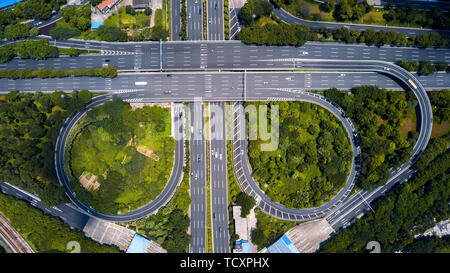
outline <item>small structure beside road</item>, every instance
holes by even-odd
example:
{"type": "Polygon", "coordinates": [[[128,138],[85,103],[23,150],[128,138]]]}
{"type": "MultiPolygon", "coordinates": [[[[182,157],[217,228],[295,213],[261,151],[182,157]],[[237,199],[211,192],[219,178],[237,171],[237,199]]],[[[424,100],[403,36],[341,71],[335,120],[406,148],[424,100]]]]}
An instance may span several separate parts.
{"type": "Polygon", "coordinates": [[[151,1],[149,0],[133,0],[132,5],[133,8],[137,10],[143,10],[147,8],[150,8],[151,4],[151,1]]]}
{"type": "Polygon", "coordinates": [[[103,1],[97,5],[97,9],[102,13],[104,14],[110,11],[117,3],[121,1],[122,0],[105,0],[103,1]]]}
{"type": "Polygon", "coordinates": [[[157,243],[146,238],[134,231],[122,226],[112,223],[99,220],[94,218],[90,218],[83,231],[86,236],[102,244],[109,245],[114,245],[120,248],[119,249],[128,253],[165,253],[168,252],[157,243]]]}
{"type": "Polygon", "coordinates": [[[257,253],[257,247],[251,243],[251,234],[252,230],[256,228],[256,217],[253,209],[251,210],[249,215],[245,218],[241,217],[241,206],[233,206],[232,208],[233,212],[233,216],[235,229],[235,233],[240,237],[234,244],[233,253],[257,253]]]}

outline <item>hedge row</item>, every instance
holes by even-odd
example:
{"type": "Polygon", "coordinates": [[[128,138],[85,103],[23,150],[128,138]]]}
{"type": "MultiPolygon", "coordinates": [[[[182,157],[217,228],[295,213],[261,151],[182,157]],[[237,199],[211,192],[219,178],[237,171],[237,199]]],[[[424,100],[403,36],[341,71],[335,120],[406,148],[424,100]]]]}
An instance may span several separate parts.
{"type": "Polygon", "coordinates": [[[16,69],[0,70],[0,78],[19,79],[25,79],[34,78],[38,77],[43,79],[48,78],[52,78],[75,77],[88,76],[109,78],[113,78],[117,76],[117,69],[113,66],[107,66],[107,67],[88,69],[59,70],[55,69],[41,68],[38,70],[18,70],[16,69]]]}

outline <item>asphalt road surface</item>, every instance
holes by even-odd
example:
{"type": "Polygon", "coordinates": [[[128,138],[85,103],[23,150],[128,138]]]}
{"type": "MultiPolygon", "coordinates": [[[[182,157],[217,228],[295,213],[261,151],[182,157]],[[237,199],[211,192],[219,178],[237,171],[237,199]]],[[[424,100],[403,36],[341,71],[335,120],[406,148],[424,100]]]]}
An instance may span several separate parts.
{"type": "Polygon", "coordinates": [[[324,43],[308,42],[303,47],[275,46],[266,46],[246,45],[238,41],[186,41],[162,42],[162,52],[160,52],[160,42],[128,43],[111,43],[73,40],[50,42],[59,46],[86,48],[98,50],[103,50],[104,54],[88,54],[75,57],[66,57],[52,58],[42,61],[29,60],[16,58],[9,62],[0,65],[0,69],[10,68],[15,69],[37,69],[41,67],[67,69],[100,67],[104,64],[114,65],[119,71],[160,71],[160,66],[164,70],[206,70],[210,69],[233,70],[249,69],[254,70],[263,69],[267,70],[282,69],[302,69],[302,61],[310,61],[318,59],[337,60],[377,60],[395,62],[404,59],[413,60],[429,60],[436,63],[440,61],[450,62],[450,48],[430,48],[424,49],[413,47],[370,46],[359,44],[324,43]],[[162,64],[160,59],[162,55],[162,64]]]}
{"type": "Polygon", "coordinates": [[[178,35],[181,29],[181,1],[179,0],[171,0],[171,11],[172,25],[171,23],[172,28],[171,35],[172,35],[171,40],[176,41],[182,40],[180,39],[182,38],[178,35]]]}
{"type": "Polygon", "coordinates": [[[208,33],[207,40],[224,40],[224,4],[223,0],[208,0],[207,3],[207,16],[208,20],[207,25],[207,31],[208,33]]]}
{"type": "Polygon", "coordinates": [[[206,253],[206,213],[207,209],[206,180],[206,143],[204,133],[204,104],[201,102],[195,102],[190,104],[190,114],[191,126],[190,130],[191,134],[190,147],[190,162],[191,166],[190,185],[191,192],[190,193],[192,201],[190,209],[190,214],[191,222],[190,233],[192,237],[190,248],[190,253],[206,253]]]}
{"type": "MultiPolygon", "coordinates": [[[[102,92],[121,93],[122,98],[129,99],[145,98],[150,99],[165,99],[185,101],[191,101],[196,97],[201,97],[209,100],[226,99],[233,101],[243,98],[243,88],[244,72],[202,72],[190,73],[186,72],[166,73],[155,73],[141,74],[134,73],[126,74],[121,74],[112,79],[108,78],[81,77],[38,79],[22,79],[18,80],[6,79],[0,79],[0,92],[7,92],[12,90],[52,92],[56,90],[68,91],[85,89],[102,92]],[[148,86],[136,86],[135,82],[147,82],[148,86]],[[164,90],[171,90],[172,94],[165,94],[164,90]]],[[[274,91],[289,92],[295,89],[314,90],[321,90],[336,87],[340,89],[350,89],[356,86],[365,85],[376,85],[383,88],[392,89],[404,89],[400,82],[386,74],[370,72],[246,72],[246,94],[252,97],[272,97],[274,91]]],[[[450,75],[443,73],[437,73],[432,75],[417,77],[427,90],[437,90],[450,87],[450,75]]]]}
{"type": "Polygon", "coordinates": [[[225,102],[220,102],[216,103],[214,102],[210,104],[211,113],[210,124],[211,131],[210,150],[210,163],[211,185],[211,201],[213,236],[213,253],[229,253],[230,251],[229,229],[228,214],[228,199],[227,176],[227,154],[225,128],[226,121],[225,118],[225,102]]]}
{"type": "Polygon", "coordinates": [[[187,11],[187,32],[188,40],[203,40],[203,11],[204,13],[202,0],[185,0],[187,1],[186,5],[187,11]]]}
{"type": "Polygon", "coordinates": [[[403,27],[385,26],[368,25],[362,24],[340,23],[319,21],[312,21],[299,18],[289,13],[280,7],[274,7],[273,13],[283,21],[289,24],[300,24],[309,26],[317,28],[323,27],[333,29],[344,27],[348,28],[350,30],[354,30],[363,31],[368,28],[371,28],[377,31],[382,30],[388,31],[390,30],[394,30],[398,33],[402,33],[408,36],[424,34],[424,33],[437,32],[441,34],[446,35],[450,34],[450,30],[440,30],[424,29],[403,27]]]}

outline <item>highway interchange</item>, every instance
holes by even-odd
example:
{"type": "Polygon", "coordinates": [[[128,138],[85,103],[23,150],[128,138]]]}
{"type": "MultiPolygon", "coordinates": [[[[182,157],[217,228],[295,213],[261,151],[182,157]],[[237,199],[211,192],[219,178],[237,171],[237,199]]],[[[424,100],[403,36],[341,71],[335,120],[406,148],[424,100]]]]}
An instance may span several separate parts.
{"type": "MultiPolygon", "coordinates": [[[[204,105],[200,103],[190,103],[190,114],[183,112],[180,102],[217,101],[214,105],[224,108],[224,101],[267,100],[301,100],[319,104],[340,118],[350,137],[355,129],[350,120],[342,117],[339,108],[320,96],[306,91],[335,87],[349,89],[357,85],[372,84],[391,89],[409,89],[415,92],[420,108],[420,133],[410,161],[395,170],[392,177],[387,184],[370,192],[360,191],[347,198],[352,188],[357,173],[353,164],[346,186],[329,202],[318,208],[298,210],[292,210],[271,201],[260,189],[252,177],[248,164],[245,136],[233,143],[233,166],[236,176],[243,181],[240,185],[247,192],[256,198],[261,209],[274,217],[289,220],[306,220],[324,216],[335,230],[345,227],[368,208],[371,201],[381,196],[397,183],[405,182],[413,173],[411,167],[413,159],[425,149],[431,133],[432,119],[431,105],[424,90],[448,87],[450,79],[443,73],[427,76],[413,75],[391,63],[402,59],[415,60],[450,61],[450,50],[441,48],[423,49],[404,47],[354,45],[309,42],[301,47],[283,47],[246,45],[238,41],[223,41],[223,5],[223,1],[208,1],[207,18],[213,18],[207,29],[207,38],[214,41],[203,41],[203,8],[200,0],[187,0],[188,39],[193,41],[112,43],[80,40],[54,41],[48,37],[42,36],[58,46],[102,50],[104,54],[90,54],[72,58],[68,57],[53,58],[43,61],[21,60],[17,58],[6,64],[0,64],[0,68],[35,69],[42,67],[61,69],[93,68],[105,63],[116,66],[120,72],[126,72],[113,79],[80,78],[13,80],[0,79],[0,91],[18,90],[31,91],[40,90],[45,91],[83,89],[108,92],[96,98],[82,111],[70,117],[60,132],[55,151],[55,165],[58,177],[72,202],[86,214],[109,221],[130,221],[155,212],[169,201],[181,179],[184,154],[183,117],[190,116],[190,132],[191,196],[193,200],[190,211],[191,223],[191,252],[206,252],[206,202],[211,202],[212,210],[214,252],[229,252],[227,197],[226,166],[226,148],[225,141],[210,140],[210,167],[212,200],[206,200],[206,142],[204,136],[204,105]],[[174,133],[177,140],[173,170],[166,187],[157,198],[145,206],[124,215],[105,215],[78,201],[71,190],[63,165],[65,141],[72,127],[89,109],[114,98],[119,98],[131,102],[169,101],[176,102],[173,118],[174,133]],[[138,80],[150,83],[144,88],[134,85],[138,80]],[[293,73],[285,70],[312,70],[293,73]],[[222,11],[216,13],[215,2],[222,11]],[[217,151],[222,157],[214,157],[217,151]]],[[[211,127],[211,136],[226,133],[219,123],[211,127]]],[[[236,132],[245,132],[245,123],[241,114],[241,122],[233,124],[236,132]]],[[[177,40],[174,30],[176,24],[172,24],[172,39],[177,40]]],[[[173,8],[172,13],[173,20],[180,16],[173,8]]],[[[2,185],[2,191],[15,191],[2,185]]],[[[357,153],[356,145],[352,143],[355,157],[357,153]]],[[[407,29],[403,31],[420,31],[407,29]]]]}

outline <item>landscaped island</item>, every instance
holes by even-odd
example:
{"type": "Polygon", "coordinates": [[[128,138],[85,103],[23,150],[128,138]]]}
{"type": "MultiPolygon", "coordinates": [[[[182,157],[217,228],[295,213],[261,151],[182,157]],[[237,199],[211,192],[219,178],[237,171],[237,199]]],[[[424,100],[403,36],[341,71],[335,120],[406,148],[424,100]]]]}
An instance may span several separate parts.
{"type": "Polygon", "coordinates": [[[352,152],[348,135],[340,122],[334,115],[318,105],[304,102],[251,102],[256,105],[267,104],[269,108],[273,105],[279,105],[279,124],[280,132],[278,149],[274,151],[260,151],[260,144],[264,142],[259,139],[249,141],[249,160],[253,170],[253,176],[259,183],[261,188],[273,201],[278,202],[290,208],[316,207],[329,200],[344,186],[351,166],[352,152]]]}
{"type": "Polygon", "coordinates": [[[78,199],[91,205],[95,210],[110,214],[125,213],[142,206],[154,199],[163,189],[170,176],[174,158],[175,141],[171,136],[171,118],[169,105],[136,107],[120,100],[114,100],[92,109],[81,119],[73,130],[73,136],[68,138],[69,144],[73,140],[69,153],[71,173],[71,187],[76,193],[78,199]]]}

